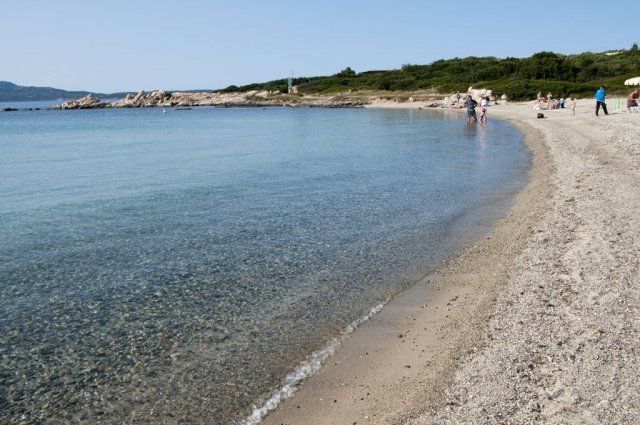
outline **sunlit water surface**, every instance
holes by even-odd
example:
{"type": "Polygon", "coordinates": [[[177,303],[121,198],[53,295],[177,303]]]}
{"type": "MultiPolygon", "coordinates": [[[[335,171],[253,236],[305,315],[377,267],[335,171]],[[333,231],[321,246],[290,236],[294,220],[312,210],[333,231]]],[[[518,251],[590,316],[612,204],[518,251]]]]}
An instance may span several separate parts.
{"type": "Polygon", "coordinates": [[[520,135],[511,124],[492,120],[486,128],[468,128],[462,116],[420,111],[293,109],[199,109],[184,111],[159,109],[7,112],[0,116],[0,422],[80,421],[118,423],[124,421],[225,423],[245,416],[282,384],[284,376],[309,354],[371,308],[409,284],[485,230],[488,222],[506,209],[507,201],[526,181],[530,158],[520,135]]]}

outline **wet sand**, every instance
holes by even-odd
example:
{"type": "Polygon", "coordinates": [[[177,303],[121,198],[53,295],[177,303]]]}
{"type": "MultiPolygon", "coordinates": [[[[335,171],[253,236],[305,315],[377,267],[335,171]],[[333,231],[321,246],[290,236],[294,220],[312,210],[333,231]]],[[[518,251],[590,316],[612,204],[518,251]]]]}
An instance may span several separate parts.
{"type": "Polygon", "coordinates": [[[606,422],[635,423],[639,422],[640,378],[638,343],[640,324],[640,267],[638,258],[640,229],[640,114],[621,113],[595,118],[592,101],[580,101],[575,117],[569,110],[543,111],[548,118],[539,120],[530,103],[491,107],[489,116],[511,120],[520,128],[535,156],[529,185],[518,194],[509,214],[495,223],[489,237],[466,248],[456,259],[442,265],[439,270],[392,300],[379,314],[359,328],[317,374],[308,379],[296,394],[264,419],[265,424],[460,423],[601,423],[606,422]]]}

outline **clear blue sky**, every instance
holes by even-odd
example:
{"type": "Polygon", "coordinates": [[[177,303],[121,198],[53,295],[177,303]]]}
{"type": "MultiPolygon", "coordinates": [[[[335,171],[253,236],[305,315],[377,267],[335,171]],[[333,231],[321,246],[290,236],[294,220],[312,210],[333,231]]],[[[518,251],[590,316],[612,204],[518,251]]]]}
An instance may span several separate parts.
{"type": "Polygon", "coordinates": [[[639,39],[640,3],[636,0],[599,1],[581,0],[494,1],[358,0],[287,1],[281,0],[125,0],[0,0],[0,79],[23,85],[39,85],[107,92],[126,90],[218,88],[285,77],[293,71],[299,76],[334,74],[349,65],[356,71],[397,68],[406,63],[425,64],[437,59],[471,55],[512,56],[521,57],[543,50],[570,53],[626,48],[639,39]]]}

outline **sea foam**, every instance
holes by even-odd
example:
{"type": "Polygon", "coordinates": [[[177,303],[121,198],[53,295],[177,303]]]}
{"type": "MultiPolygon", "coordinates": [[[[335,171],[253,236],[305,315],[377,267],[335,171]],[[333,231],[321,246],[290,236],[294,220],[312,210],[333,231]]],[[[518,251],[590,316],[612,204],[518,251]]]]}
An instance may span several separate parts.
{"type": "Polygon", "coordinates": [[[380,311],[384,307],[384,302],[371,308],[367,314],[352,322],[337,336],[333,338],[321,349],[315,351],[297,366],[295,370],[288,374],[284,380],[284,385],[279,389],[260,407],[254,406],[253,413],[240,423],[246,425],[255,425],[260,423],[262,419],[271,411],[275,409],[282,401],[292,396],[298,388],[299,384],[307,378],[320,370],[325,361],[336,352],[344,340],[363,323],[367,321],[380,311]]]}

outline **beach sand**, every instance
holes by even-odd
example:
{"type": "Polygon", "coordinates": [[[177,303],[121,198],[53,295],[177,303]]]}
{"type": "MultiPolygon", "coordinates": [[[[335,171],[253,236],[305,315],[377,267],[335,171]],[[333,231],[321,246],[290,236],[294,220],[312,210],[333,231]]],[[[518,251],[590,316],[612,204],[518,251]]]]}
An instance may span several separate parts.
{"type": "Polygon", "coordinates": [[[264,419],[265,424],[310,424],[575,423],[640,423],[640,255],[640,114],[618,113],[595,118],[593,101],[579,101],[575,117],[570,110],[542,111],[547,118],[537,119],[531,103],[492,106],[488,116],[511,120],[520,128],[535,156],[529,184],[518,195],[508,214],[495,223],[489,237],[466,248],[457,258],[442,265],[436,272],[394,298],[380,313],[360,327],[318,373],[309,378],[298,391],[264,419]]]}

